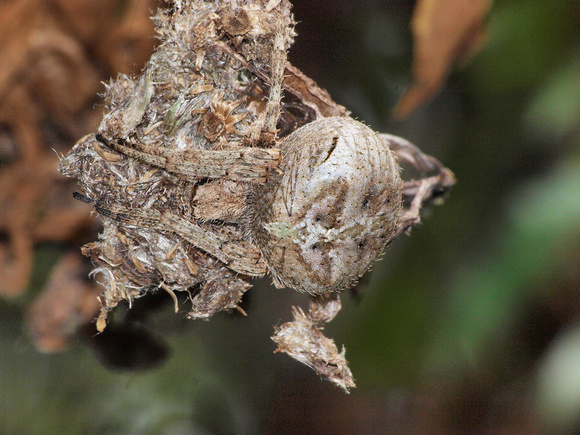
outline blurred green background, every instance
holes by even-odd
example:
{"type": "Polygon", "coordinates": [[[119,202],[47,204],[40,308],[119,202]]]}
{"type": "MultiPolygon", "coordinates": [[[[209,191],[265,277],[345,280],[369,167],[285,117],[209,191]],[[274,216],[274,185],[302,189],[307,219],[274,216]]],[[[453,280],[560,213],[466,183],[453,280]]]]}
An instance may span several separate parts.
{"type": "MultiPolygon", "coordinates": [[[[256,283],[244,306],[249,316],[221,314],[206,322],[188,321],[173,313],[171,302],[149,315],[130,319],[132,327],[144,332],[160,361],[138,370],[111,369],[104,348],[120,345],[99,342],[87,332],[62,354],[37,354],[24,326],[24,312],[55,260],[59,247],[43,246],[37,252],[35,276],[30,292],[15,301],[0,300],[0,433],[500,433],[577,433],[580,429],[580,8],[577,0],[496,0],[489,18],[487,44],[465,67],[451,75],[440,95],[404,121],[393,121],[389,114],[410,81],[412,46],[409,24],[414,3],[405,1],[337,1],[314,2],[295,1],[298,37],[289,58],[357,116],[377,130],[404,136],[453,170],[459,180],[443,204],[426,211],[422,225],[394,242],[364,282],[359,295],[343,294],[343,311],[324,330],[340,346],[344,345],[358,387],[348,396],[285,355],[273,354],[272,327],[291,319],[290,305],[307,305],[307,297],[287,290],[274,290],[266,279],[256,283]]],[[[131,316],[120,308],[115,319],[131,316]]],[[[121,352],[141,352],[121,347],[121,352]]]]}

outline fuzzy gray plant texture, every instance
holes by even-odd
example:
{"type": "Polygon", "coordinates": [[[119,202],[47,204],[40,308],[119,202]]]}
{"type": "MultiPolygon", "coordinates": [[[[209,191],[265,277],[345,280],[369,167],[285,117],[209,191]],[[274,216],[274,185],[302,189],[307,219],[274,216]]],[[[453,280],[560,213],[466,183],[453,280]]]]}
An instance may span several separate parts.
{"type": "Polygon", "coordinates": [[[104,224],[98,240],[83,247],[83,251],[96,265],[93,274],[103,287],[97,330],[105,329],[108,313],[122,300],[132,301],[160,288],[171,294],[177,304],[176,292],[186,292],[191,300],[190,319],[205,319],[220,311],[237,308],[253,277],[270,274],[276,287],[289,287],[312,295],[309,311],[293,307],[294,320],[278,327],[273,338],[279,350],[314,369],[319,374],[347,391],[355,385],[344,354],[320,329],[340,311],[339,291],[352,287],[379,256],[390,241],[419,221],[422,204],[454,185],[453,173],[402,138],[379,133],[349,117],[346,109],[332,101],[330,95],[288,62],[286,55],[295,35],[291,6],[288,0],[175,0],[154,16],[159,45],[139,77],[120,76],[108,84],[105,95],[106,114],[96,133],[83,137],[61,161],[60,172],[79,181],[78,199],[94,205],[104,224]],[[399,164],[413,166],[426,176],[416,180],[402,181],[399,164]]]}

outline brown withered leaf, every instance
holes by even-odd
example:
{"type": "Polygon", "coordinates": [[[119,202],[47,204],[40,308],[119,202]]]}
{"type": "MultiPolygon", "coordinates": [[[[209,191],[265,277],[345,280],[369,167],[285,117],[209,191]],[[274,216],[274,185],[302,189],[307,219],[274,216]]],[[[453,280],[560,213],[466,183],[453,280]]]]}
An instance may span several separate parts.
{"type": "Polygon", "coordinates": [[[92,228],[89,218],[89,208],[72,199],[73,184],[57,174],[58,158],[53,150],[62,151],[70,147],[72,139],[95,128],[101,109],[94,105],[96,93],[102,88],[101,82],[119,69],[126,73],[145,63],[153,48],[153,25],[149,17],[151,8],[156,6],[158,0],[130,0],[121,11],[117,0],[103,0],[96,3],[90,0],[14,0],[0,4],[0,58],[6,61],[0,63],[0,191],[0,273],[3,277],[0,294],[14,297],[26,290],[30,279],[35,245],[43,241],[58,242],[73,241],[79,234],[92,228]],[[107,72],[101,65],[110,66],[107,72]]]}
{"type": "Polygon", "coordinates": [[[312,312],[305,314],[301,308],[293,307],[294,320],[286,323],[277,328],[276,333],[272,338],[278,345],[276,351],[285,353],[316,371],[319,375],[338,386],[348,393],[350,389],[355,387],[353,376],[346,359],[344,346],[340,352],[332,339],[325,337],[313,316],[312,312]]]}
{"type": "Polygon", "coordinates": [[[302,104],[314,110],[318,116],[330,117],[333,116],[347,116],[349,113],[345,107],[334,102],[326,90],[322,89],[310,78],[305,75],[297,68],[288,63],[285,70],[284,85],[285,90],[299,97],[302,104]]]}
{"type": "Polygon", "coordinates": [[[27,324],[37,350],[44,352],[54,352],[63,350],[80,327],[94,319],[98,312],[100,304],[98,298],[100,289],[94,281],[87,281],[88,271],[87,262],[78,251],[71,251],[62,258],[55,268],[45,288],[29,309],[27,315],[27,324]]]}
{"type": "Polygon", "coordinates": [[[492,4],[492,0],[419,0],[416,6],[412,21],[412,27],[414,42],[413,69],[413,82],[398,102],[393,112],[394,116],[398,118],[404,118],[421,105],[429,101],[441,88],[450,70],[455,64],[463,62],[480,49],[485,37],[485,19],[492,4]]]}

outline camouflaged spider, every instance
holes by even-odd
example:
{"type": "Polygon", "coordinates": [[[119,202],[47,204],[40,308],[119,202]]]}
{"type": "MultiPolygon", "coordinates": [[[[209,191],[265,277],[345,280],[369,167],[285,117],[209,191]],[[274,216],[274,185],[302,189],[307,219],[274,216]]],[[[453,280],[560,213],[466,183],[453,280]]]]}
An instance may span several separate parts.
{"type": "MultiPolygon", "coordinates": [[[[271,272],[277,286],[286,286],[315,295],[341,290],[353,285],[394,237],[419,219],[419,206],[409,208],[399,223],[404,189],[420,189],[410,184],[404,185],[399,176],[400,171],[389,145],[398,151],[399,159],[427,170],[442,169],[436,160],[425,156],[406,140],[394,136],[378,134],[361,123],[346,117],[322,118],[302,127],[278,143],[279,149],[263,149],[236,146],[228,151],[170,150],[121,141],[110,141],[97,133],[96,140],[121,153],[180,176],[192,182],[198,182],[201,177],[220,178],[248,184],[238,191],[234,207],[221,207],[217,203],[212,216],[205,216],[194,209],[180,216],[169,210],[131,208],[95,201],[77,194],[78,199],[93,203],[99,213],[127,225],[136,225],[177,234],[195,246],[218,259],[236,272],[255,277],[271,272]],[[206,220],[236,222],[243,226],[244,240],[229,240],[203,228],[196,223],[206,220]]],[[[433,186],[424,182],[421,186],[428,188],[433,186]]],[[[425,200],[423,191],[418,202],[425,200]]]]}

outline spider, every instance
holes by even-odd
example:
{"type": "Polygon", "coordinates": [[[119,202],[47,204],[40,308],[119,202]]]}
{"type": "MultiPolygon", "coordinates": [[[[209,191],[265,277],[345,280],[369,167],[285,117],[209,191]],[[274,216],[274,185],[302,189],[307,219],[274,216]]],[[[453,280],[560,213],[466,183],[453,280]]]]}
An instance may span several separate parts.
{"type": "Polygon", "coordinates": [[[314,295],[319,295],[352,287],[394,237],[419,220],[419,208],[440,178],[403,183],[399,174],[400,170],[395,158],[425,170],[445,170],[436,160],[424,155],[410,143],[396,136],[378,134],[363,124],[348,117],[321,118],[304,126],[279,142],[277,150],[236,146],[234,150],[220,151],[168,150],[106,139],[101,133],[94,136],[97,141],[116,151],[179,176],[188,182],[197,183],[204,178],[218,178],[251,184],[232,193],[231,183],[218,184],[218,197],[229,199],[225,207],[215,204],[211,213],[193,208],[180,215],[171,210],[133,208],[76,194],[78,199],[95,205],[97,212],[120,223],[175,233],[196,247],[219,260],[237,273],[258,278],[270,271],[277,287],[285,286],[314,295]],[[243,239],[230,240],[200,226],[204,220],[241,225],[243,239]],[[401,215],[403,191],[415,198],[414,204],[401,215]]]}
{"type": "Polygon", "coordinates": [[[192,221],[186,216],[178,216],[170,211],[131,209],[113,204],[106,205],[78,195],[84,202],[94,203],[99,213],[127,225],[140,225],[163,231],[172,231],[241,274],[258,277],[270,270],[276,284],[316,295],[340,290],[353,285],[380,253],[396,231],[401,207],[402,184],[397,166],[386,142],[362,123],[348,118],[323,118],[306,125],[280,142],[279,149],[239,148],[228,151],[157,151],[135,144],[131,147],[123,142],[110,141],[97,133],[96,140],[119,152],[178,175],[193,183],[204,177],[221,178],[256,183],[236,199],[242,204],[237,213],[217,205],[211,220],[241,224],[245,239],[241,242],[224,240],[198,226],[199,218],[192,221]],[[270,175],[270,168],[279,170],[270,175]],[[281,165],[281,154],[286,158],[281,165]]]}

